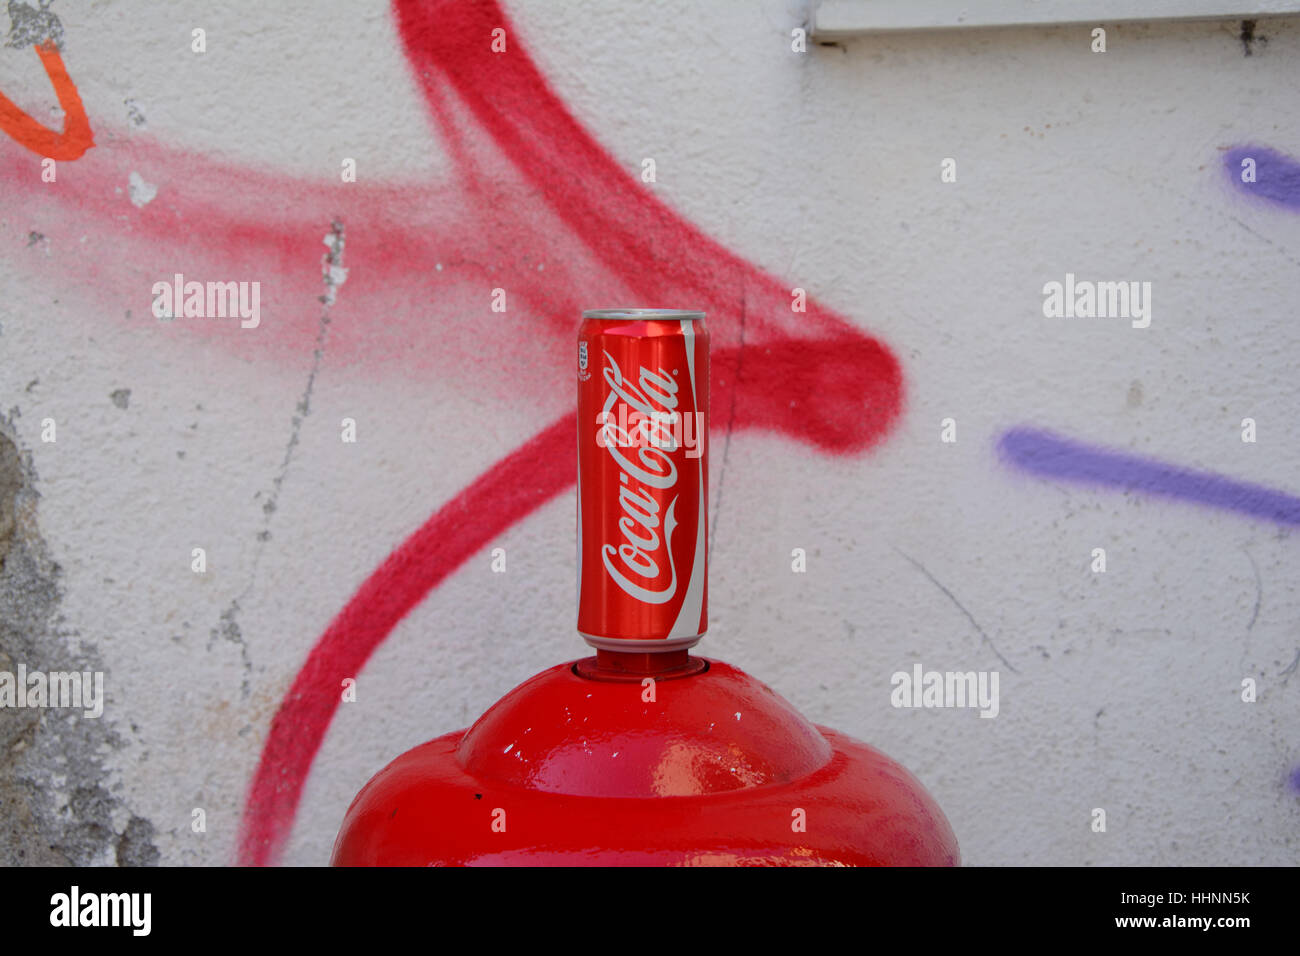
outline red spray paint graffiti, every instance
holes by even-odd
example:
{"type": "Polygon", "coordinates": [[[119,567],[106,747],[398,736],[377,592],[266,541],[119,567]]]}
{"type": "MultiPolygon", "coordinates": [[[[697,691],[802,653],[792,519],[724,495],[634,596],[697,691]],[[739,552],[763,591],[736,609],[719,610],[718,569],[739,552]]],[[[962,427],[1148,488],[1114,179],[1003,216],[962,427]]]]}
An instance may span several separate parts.
{"type": "MultiPolygon", "coordinates": [[[[642,303],[700,302],[723,330],[714,361],[718,407],[736,406],[736,424],[769,427],[839,452],[863,447],[880,437],[900,410],[900,370],[887,349],[814,306],[807,323],[791,321],[789,290],[703,235],[638,186],[572,118],[514,38],[507,60],[489,52],[490,32],[506,22],[496,5],[399,2],[396,7],[406,51],[467,184],[491,208],[472,138],[459,128],[443,83],[456,90],[473,117],[550,209],[642,303]],[[741,345],[749,345],[742,370],[741,345]]],[[[442,579],[501,532],[574,482],[572,415],[564,416],[473,484],[402,545],[362,587],[317,644],[276,717],[246,808],[242,863],[268,863],[286,839],[305,777],[338,703],[337,676],[355,673],[401,618],[442,579]]],[[[580,303],[572,300],[548,316],[567,345],[580,303]]],[[[508,236],[514,231],[507,221],[492,225],[508,236]]]]}
{"type": "MultiPolygon", "coordinates": [[[[335,218],[346,226],[349,279],[331,313],[330,356],[381,374],[435,375],[472,391],[491,387],[468,359],[482,354],[479,333],[493,286],[509,290],[511,309],[492,334],[494,365],[510,370],[510,389],[528,408],[566,388],[577,321],[582,307],[627,303],[704,308],[710,314],[714,415],[719,426],[772,430],[830,453],[860,452],[885,436],[901,412],[903,375],[889,349],[812,300],[796,315],[788,286],[738,257],[677,215],[623,169],[574,119],[534,65],[496,2],[397,0],[393,8],[407,57],[456,169],[452,181],[442,184],[324,186],[205,160],[139,137],[116,142],[62,172],[57,194],[44,193],[25,160],[0,154],[0,175],[49,235],[63,228],[113,243],[115,256],[86,260],[78,278],[99,295],[146,309],[151,283],[179,271],[188,276],[263,276],[263,324],[255,333],[211,324],[147,324],[151,334],[201,336],[240,355],[286,364],[310,349],[319,325],[319,241],[335,218]],[[158,186],[157,198],[138,210],[120,193],[128,172],[139,168],[158,186]],[[508,52],[491,52],[492,30],[507,29],[508,52]]],[[[314,645],[274,718],[247,796],[237,859],[244,864],[274,863],[289,835],[307,776],[339,702],[339,680],[356,674],[401,619],[447,576],[501,533],[571,485],[575,477],[571,412],[499,461],[431,517],[368,577],[314,645]]]]}

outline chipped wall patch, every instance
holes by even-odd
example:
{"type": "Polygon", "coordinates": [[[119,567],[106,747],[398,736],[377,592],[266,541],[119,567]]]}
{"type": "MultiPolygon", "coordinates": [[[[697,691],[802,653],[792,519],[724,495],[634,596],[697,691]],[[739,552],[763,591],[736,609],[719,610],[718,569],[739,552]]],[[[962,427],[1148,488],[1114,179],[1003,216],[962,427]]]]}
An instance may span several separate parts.
{"type": "Polygon", "coordinates": [[[20,48],[41,45],[49,42],[58,49],[62,49],[64,32],[60,19],[49,9],[52,0],[39,0],[39,9],[18,0],[8,0],[8,13],[11,23],[9,37],[5,45],[12,48],[20,48]]]}
{"type": "MultiPolygon", "coordinates": [[[[116,793],[120,783],[106,766],[106,757],[126,746],[111,715],[111,707],[106,705],[102,719],[83,719],[79,713],[42,707],[6,708],[0,718],[0,865],[155,865],[159,860],[152,823],[137,816],[116,793]]],[[[20,449],[11,417],[0,414],[0,671],[16,672],[20,663],[49,672],[107,672],[96,651],[80,643],[78,633],[60,622],[59,608],[62,601],[61,566],[50,556],[37,524],[37,478],[29,452],[20,449]]],[[[114,703],[110,692],[105,705],[114,703]]]]}
{"type": "Polygon", "coordinates": [[[146,182],[138,172],[132,171],[129,177],[129,193],[132,204],[138,207],[143,207],[155,198],[157,194],[157,186],[146,182]]]}

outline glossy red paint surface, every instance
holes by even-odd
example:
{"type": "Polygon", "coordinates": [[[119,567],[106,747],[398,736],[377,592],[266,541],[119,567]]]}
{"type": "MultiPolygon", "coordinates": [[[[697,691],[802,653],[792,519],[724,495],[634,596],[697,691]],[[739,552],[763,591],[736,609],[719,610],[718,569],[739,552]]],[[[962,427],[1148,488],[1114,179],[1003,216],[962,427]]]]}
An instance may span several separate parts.
{"type": "Polygon", "coordinates": [[[405,753],[372,779],[354,800],[335,844],[333,865],[957,865],[960,859],[955,837],[942,812],[914,777],[879,751],[838,733],[812,725],[765,685],[727,664],[711,660],[706,672],[655,682],[653,702],[640,680],[593,680],[576,675],[573,662],[548,669],[511,691],[468,730],[447,734],[405,753]]]}

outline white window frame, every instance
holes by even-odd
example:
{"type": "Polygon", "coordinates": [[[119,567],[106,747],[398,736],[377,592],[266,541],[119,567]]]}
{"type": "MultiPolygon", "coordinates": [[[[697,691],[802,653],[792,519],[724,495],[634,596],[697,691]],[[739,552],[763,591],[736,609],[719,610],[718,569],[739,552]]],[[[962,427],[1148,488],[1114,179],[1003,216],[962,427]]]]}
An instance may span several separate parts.
{"type": "Polygon", "coordinates": [[[817,39],[831,40],[882,32],[964,28],[1147,21],[1177,19],[1239,19],[1300,14],[1300,0],[810,0],[809,33],[817,39]]]}

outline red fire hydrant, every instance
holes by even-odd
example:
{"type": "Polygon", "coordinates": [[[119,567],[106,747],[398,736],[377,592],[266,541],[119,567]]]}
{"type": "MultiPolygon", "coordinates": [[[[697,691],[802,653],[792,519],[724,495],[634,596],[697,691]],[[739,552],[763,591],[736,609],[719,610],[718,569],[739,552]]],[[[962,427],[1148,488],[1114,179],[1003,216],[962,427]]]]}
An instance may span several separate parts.
{"type": "Polygon", "coordinates": [[[957,865],[957,841],[941,810],[907,770],[866,744],[808,722],[767,686],[725,663],[688,654],[706,627],[708,339],[702,313],[640,309],[586,312],[578,347],[579,521],[579,630],[597,655],[547,669],[508,693],[467,730],[446,734],[401,755],[365,785],[348,810],[333,851],[333,865],[957,865]]]}

